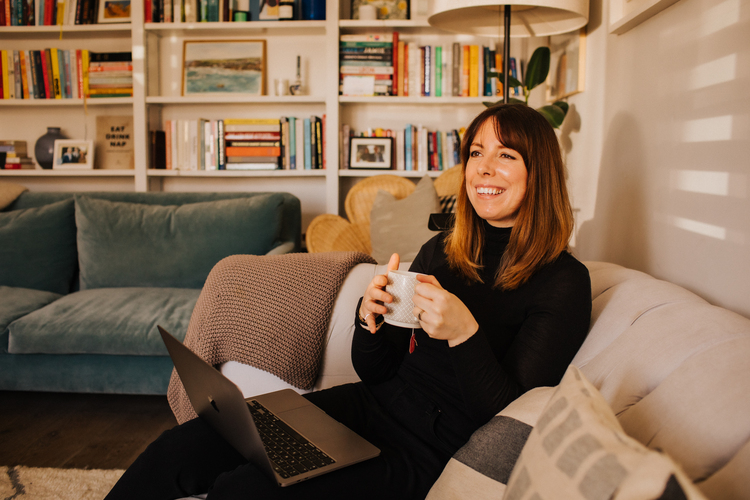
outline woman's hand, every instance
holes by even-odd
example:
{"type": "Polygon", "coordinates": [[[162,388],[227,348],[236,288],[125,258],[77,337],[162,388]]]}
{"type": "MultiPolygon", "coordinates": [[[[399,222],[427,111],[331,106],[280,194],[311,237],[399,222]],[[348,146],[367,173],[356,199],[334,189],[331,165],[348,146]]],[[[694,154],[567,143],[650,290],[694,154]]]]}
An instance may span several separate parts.
{"type": "Polygon", "coordinates": [[[422,329],[431,337],[437,339],[447,340],[451,348],[463,342],[475,334],[479,327],[471,312],[459,298],[443,289],[435,277],[430,275],[417,275],[419,283],[415,288],[416,292],[413,298],[414,308],[413,312],[414,316],[419,318],[422,329]]]}
{"type": "Polygon", "coordinates": [[[375,276],[367,288],[363,297],[359,311],[360,318],[364,319],[370,332],[374,334],[376,331],[376,318],[380,315],[385,314],[388,310],[382,303],[389,303],[393,301],[393,297],[384,290],[388,282],[387,272],[398,269],[400,261],[399,255],[394,253],[391,257],[387,266],[387,271],[385,275],[379,275],[375,276]]]}

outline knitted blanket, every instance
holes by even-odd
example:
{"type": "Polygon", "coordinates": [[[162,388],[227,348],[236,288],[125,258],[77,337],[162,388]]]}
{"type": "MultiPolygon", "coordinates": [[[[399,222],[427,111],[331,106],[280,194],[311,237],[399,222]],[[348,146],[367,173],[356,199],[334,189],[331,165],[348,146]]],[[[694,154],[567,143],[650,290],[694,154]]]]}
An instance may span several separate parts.
{"type": "MultiPolygon", "coordinates": [[[[233,360],[267,371],[298,388],[313,389],[322,358],[330,316],[339,289],[350,269],[361,262],[376,263],[368,254],[350,252],[331,252],[315,254],[296,253],[273,256],[236,255],[223,259],[210,272],[192,314],[184,344],[213,366],[233,360]]],[[[168,401],[179,423],[197,417],[177,375],[173,370],[168,390],[168,401]]]]}

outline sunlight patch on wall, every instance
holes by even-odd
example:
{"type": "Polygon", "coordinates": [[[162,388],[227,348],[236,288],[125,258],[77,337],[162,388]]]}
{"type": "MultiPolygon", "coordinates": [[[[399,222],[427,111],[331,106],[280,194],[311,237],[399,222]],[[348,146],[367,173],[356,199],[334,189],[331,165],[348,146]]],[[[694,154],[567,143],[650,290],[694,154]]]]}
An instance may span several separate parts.
{"type": "Polygon", "coordinates": [[[723,227],[680,217],[672,216],[670,221],[672,226],[691,232],[702,235],[721,240],[727,240],[727,229],[723,227]]]}
{"type": "Polygon", "coordinates": [[[693,69],[690,74],[688,80],[688,89],[695,90],[731,81],[736,78],[737,57],[735,53],[730,55],[702,64],[693,69]]]}
{"type": "Polygon", "coordinates": [[[699,34],[702,38],[726,28],[739,21],[741,8],[740,4],[740,0],[727,0],[709,9],[703,14],[699,28],[699,34]]]}
{"type": "Polygon", "coordinates": [[[683,131],[683,142],[689,142],[727,141],[732,139],[733,118],[730,114],[726,116],[722,116],[692,120],[686,122],[683,131]]]}
{"type": "Polygon", "coordinates": [[[732,174],[728,172],[722,172],[674,169],[670,171],[670,190],[674,191],[676,190],[694,193],[739,198],[747,198],[748,177],[743,174],[732,174]]]}

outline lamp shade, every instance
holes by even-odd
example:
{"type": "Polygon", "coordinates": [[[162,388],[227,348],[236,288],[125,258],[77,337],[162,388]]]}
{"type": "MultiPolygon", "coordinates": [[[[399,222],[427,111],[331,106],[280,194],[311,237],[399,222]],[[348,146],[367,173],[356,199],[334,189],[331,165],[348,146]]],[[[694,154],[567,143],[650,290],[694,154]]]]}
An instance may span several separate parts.
{"type": "Polygon", "coordinates": [[[509,0],[502,3],[496,0],[431,0],[428,21],[430,25],[448,31],[479,36],[502,37],[503,6],[510,5],[512,13],[511,18],[510,37],[545,36],[569,32],[584,27],[588,23],[589,0],[509,0]]]}

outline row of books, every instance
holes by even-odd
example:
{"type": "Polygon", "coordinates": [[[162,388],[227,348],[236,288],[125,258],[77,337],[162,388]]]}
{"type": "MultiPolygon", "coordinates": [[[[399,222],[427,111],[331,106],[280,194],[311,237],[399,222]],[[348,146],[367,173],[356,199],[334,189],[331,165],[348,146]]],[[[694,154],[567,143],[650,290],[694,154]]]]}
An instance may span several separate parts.
{"type": "MultiPolygon", "coordinates": [[[[64,25],[96,24],[98,18],[99,0],[0,0],[0,26],[41,26],[64,25]]],[[[125,8],[121,5],[125,2],[108,2],[108,9],[126,9],[128,12],[122,12],[120,17],[126,17],[129,21],[129,3],[125,8]]]]}
{"type": "Polygon", "coordinates": [[[51,48],[40,50],[0,50],[0,99],[73,99],[86,97],[123,97],[132,96],[132,56],[130,52],[96,53],[85,49],[71,50],[51,48]]]}
{"type": "Polygon", "coordinates": [[[22,140],[0,140],[0,169],[34,169],[35,165],[34,161],[28,157],[27,142],[22,140]]]}
{"type": "Polygon", "coordinates": [[[189,119],[165,120],[163,133],[153,134],[151,168],[182,170],[273,170],[280,169],[293,170],[325,168],[323,131],[325,116],[300,117],[283,117],[275,119],[189,119]]]}
{"type": "MultiPolygon", "coordinates": [[[[340,94],[353,96],[372,95],[411,96],[457,96],[470,97],[502,95],[502,83],[487,75],[492,72],[502,71],[502,53],[494,48],[480,45],[455,43],[448,45],[421,45],[414,41],[406,41],[397,31],[389,34],[353,35],[340,35],[340,94]]],[[[510,74],[517,79],[522,71],[514,57],[509,60],[510,74]]],[[[520,88],[511,88],[510,96],[520,96],[520,88]]]]}
{"type": "Polygon", "coordinates": [[[302,0],[278,0],[274,1],[260,0],[144,0],[144,13],[146,22],[162,23],[201,22],[231,22],[260,21],[302,20],[302,0]]]}
{"type": "Polygon", "coordinates": [[[356,132],[347,125],[343,125],[341,130],[342,142],[342,156],[340,160],[343,169],[350,169],[350,142],[353,137],[392,137],[391,160],[391,168],[395,170],[410,171],[441,171],[446,170],[460,163],[460,145],[466,128],[447,130],[429,130],[421,125],[414,125],[408,124],[402,129],[379,129],[356,132]]]}

